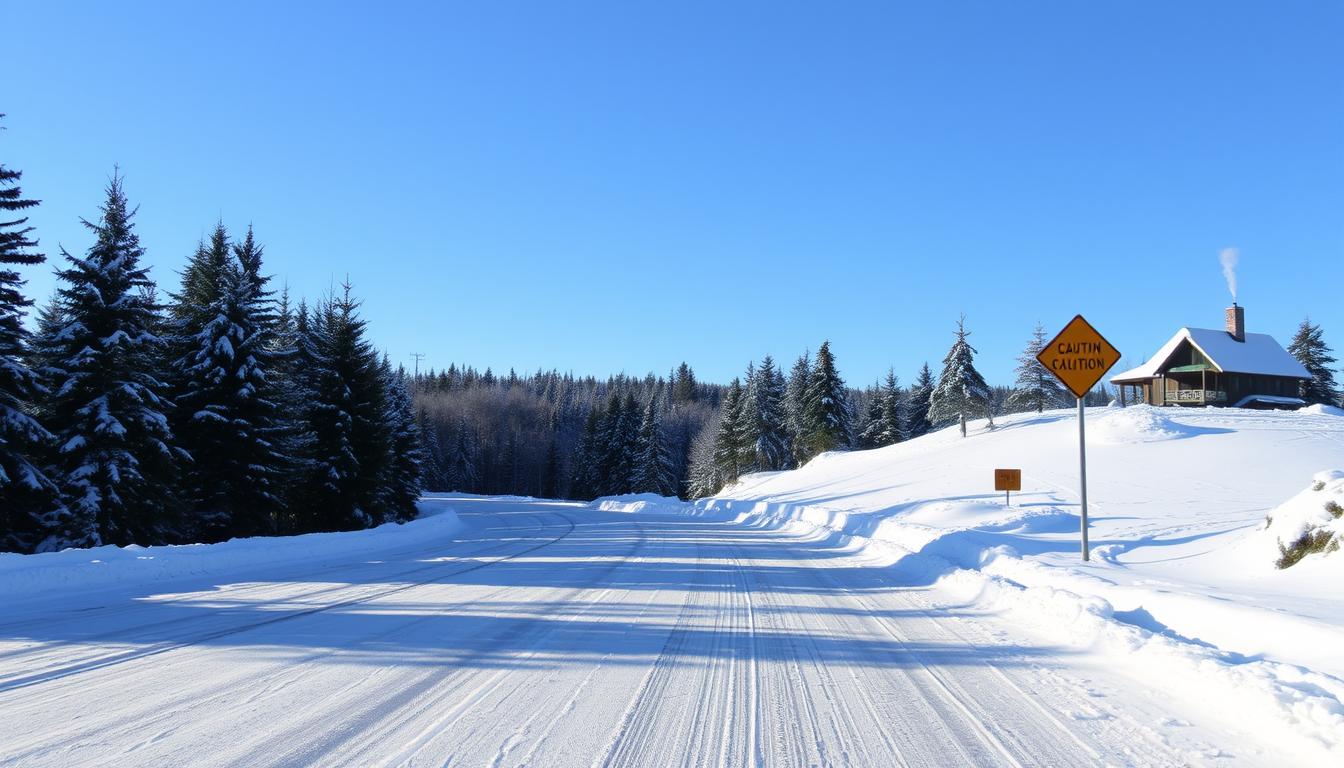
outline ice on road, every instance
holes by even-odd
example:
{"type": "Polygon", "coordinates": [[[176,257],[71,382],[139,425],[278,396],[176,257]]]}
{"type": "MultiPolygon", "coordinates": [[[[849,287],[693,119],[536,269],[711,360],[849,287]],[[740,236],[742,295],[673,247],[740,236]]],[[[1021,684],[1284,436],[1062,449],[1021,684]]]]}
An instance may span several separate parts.
{"type": "Polygon", "coordinates": [[[1143,765],[1270,762],[1231,724],[1206,721],[1105,667],[1095,656],[1047,645],[998,616],[951,604],[930,585],[904,583],[834,541],[672,515],[606,513],[560,503],[454,499],[465,527],[410,550],[308,566],[294,565],[192,583],[12,606],[0,618],[0,765],[538,765],[1143,765]]]}

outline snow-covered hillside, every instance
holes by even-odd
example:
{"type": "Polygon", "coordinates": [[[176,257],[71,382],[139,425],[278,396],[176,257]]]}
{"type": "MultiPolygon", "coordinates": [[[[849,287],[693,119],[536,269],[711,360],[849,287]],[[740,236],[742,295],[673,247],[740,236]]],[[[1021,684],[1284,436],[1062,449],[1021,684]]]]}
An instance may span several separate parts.
{"type": "Polygon", "coordinates": [[[964,440],[954,428],[880,450],[823,455],[797,471],[753,475],[696,507],[701,515],[742,516],[743,522],[816,526],[874,541],[873,553],[920,583],[939,581],[961,599],[1002,609],[1046,634],[1081,647],[1107,647],[1160,686],[1266,714],[1297,735],[1344,742],[1344,553],[1313,554],[1286,570],[1277,569],[1279,539],[1299,536],[1308,517],[1330,528],[1330,513],[1313,511],[1338,496],[1339,475],[1320,472],[1344,468],[1344,411],[1318,407],[1299,412],[1111,407],[1088,411],[1089,504],[1092,562],[1082,563],[1079,554],[1077,423],[1072,410],[1009,417],[989,431],[981,421],[964,440]],[[992,486],[995,467],[1021,467],[1024,487],[1009,503],[992,486]]]}

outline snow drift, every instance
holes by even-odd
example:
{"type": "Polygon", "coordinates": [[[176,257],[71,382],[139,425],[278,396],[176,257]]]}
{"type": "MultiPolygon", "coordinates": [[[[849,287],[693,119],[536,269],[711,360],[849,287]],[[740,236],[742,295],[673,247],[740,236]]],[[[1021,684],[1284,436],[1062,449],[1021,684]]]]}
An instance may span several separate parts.
{"type": "Polygon", "coordinates": [[[0,602],[12,602],[45,596],[53,593],[94,592],[148,586],[191,578],[212,578],[243,573],[254,574],[258,569],[360,557],[401,548],[426,546],[452,535],[461,525],[446,496],[430,495],[420,502],[421,517],[405,524],[389,523],[372,529],[348,532],[316,533],[284,537],[256,537],[211,544],[152,546],[108,546],[29,555],[0,552],[0,602]]]}

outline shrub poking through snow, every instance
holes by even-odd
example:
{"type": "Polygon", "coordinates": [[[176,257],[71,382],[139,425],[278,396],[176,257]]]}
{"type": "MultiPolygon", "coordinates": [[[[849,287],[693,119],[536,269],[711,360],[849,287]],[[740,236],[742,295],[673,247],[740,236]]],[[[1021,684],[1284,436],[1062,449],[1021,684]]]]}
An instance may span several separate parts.
{"type": "Polygon", "coordinates": [[[1332,552],[1339,550],[1339,542],[1330,531],[1322,528],[1315,528],[1304,533],[1290,545],[1286,546],[1281,542],[1279,544],[1280,556],[1276,563],[1276,567],[1283,569],[1290,567],[1300,561],[1309,554],[1332,552]]]}
{"type": "Polygon", "coordinates": [[[1344,539],[1344,471],[1335,470],[1316,474],[1309,488],[1283,504],[1268,517],[1267,530],[1277,546],[1278,554],[1275,564],[1279,569],[1287,569],[1313,554],[1330,554],[1338,551],[1344,539]]]}

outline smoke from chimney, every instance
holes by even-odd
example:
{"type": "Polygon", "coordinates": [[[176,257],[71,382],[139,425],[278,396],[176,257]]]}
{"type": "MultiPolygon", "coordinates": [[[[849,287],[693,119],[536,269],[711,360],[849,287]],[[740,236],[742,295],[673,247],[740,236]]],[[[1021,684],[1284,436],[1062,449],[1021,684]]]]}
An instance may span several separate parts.
{"type": "Polygon", "coordinates": [[[1239,252],[1237,248],[1233,247],[1229,247],[1221,250],[1219,256],[1219,260],[1221,264],[1223,275],[1226,281],[1234,303],[1236,302],[1237,296],[1237,284],[1236,269],[1239,258],[1239,252]]]}

